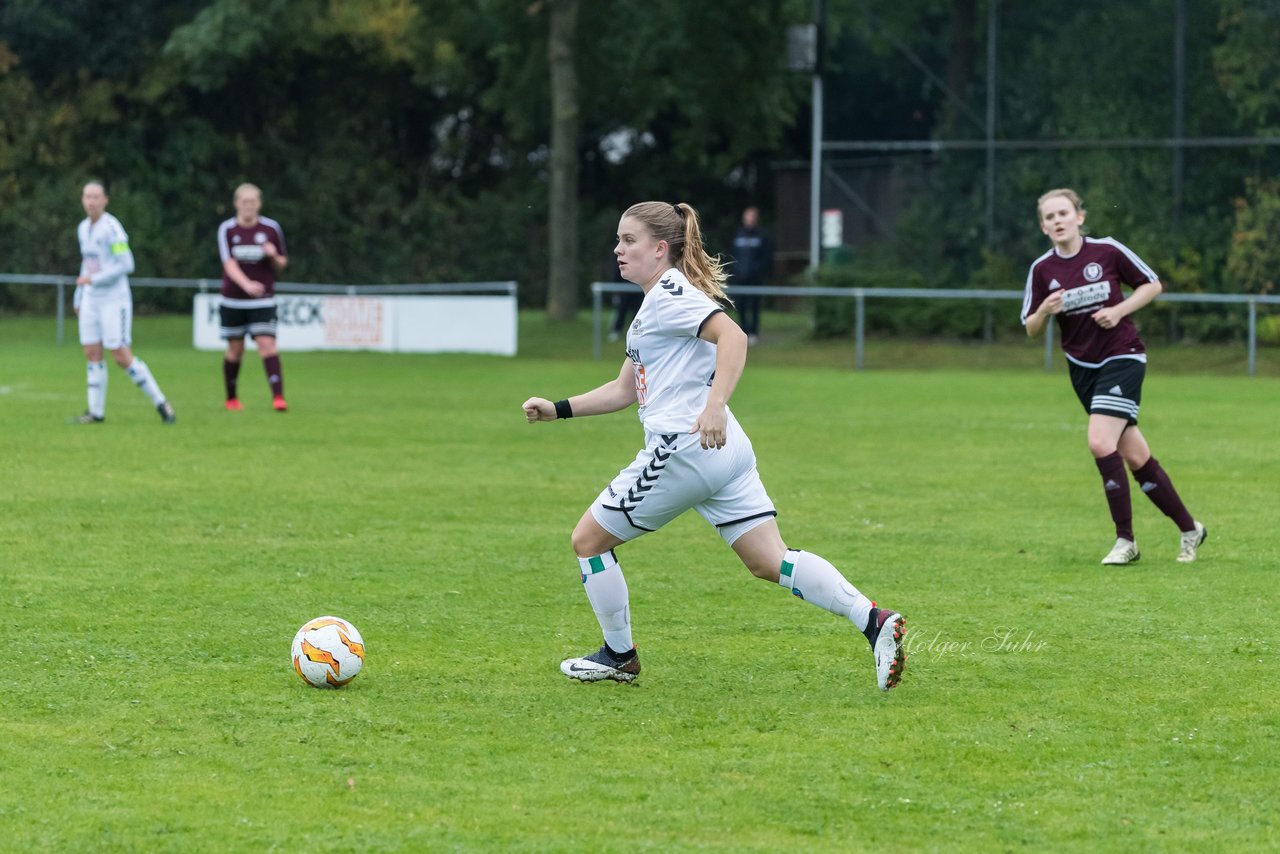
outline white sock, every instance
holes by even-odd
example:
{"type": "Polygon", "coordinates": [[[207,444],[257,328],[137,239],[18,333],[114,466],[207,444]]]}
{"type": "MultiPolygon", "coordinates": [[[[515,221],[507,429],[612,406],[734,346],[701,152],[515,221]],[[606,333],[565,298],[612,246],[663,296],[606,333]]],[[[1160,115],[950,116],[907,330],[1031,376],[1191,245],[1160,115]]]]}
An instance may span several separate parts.
{"type": "Polygon", "coordinates": [[[860,631],[865,631],[870,617],[872,602],[849,583],[835,567],[821,556],[801,550],[788,550],[781,565],[779,584],[798,597],[833,613],[850,619],[860,631]]]}
{"type": "Polygon", "coordinates": [[[594,612],[602,630],[605,642],[613,652],[624,653],[633,648],[629,609],[628,588],[613,551],[598,556],[578,559],[585,589],[594,612]]]}
{"type": "Polygon", "coordinates": [[[99,418],[104,417],[108,375],[104,363],[100,362],[87,362],[87,394],[88,410],[91,415],[99,418]]]}
{"type": "Polygon", "coordinates": [[[157,406],[165,401],[164,396],[145,362],[136,357],[126,370],[132,380],[151,400],[153,404],[157,406]]]}

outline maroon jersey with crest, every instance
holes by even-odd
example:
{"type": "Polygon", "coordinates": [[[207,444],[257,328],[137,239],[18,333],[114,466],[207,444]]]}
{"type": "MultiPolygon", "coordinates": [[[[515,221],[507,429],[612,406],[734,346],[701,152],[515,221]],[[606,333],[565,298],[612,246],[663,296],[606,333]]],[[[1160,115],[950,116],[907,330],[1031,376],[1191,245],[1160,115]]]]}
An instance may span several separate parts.
{"type": "Polygon", "coordinates": [[[287,255],[283,231],[279,223],[272,219],[261,216],[253,226],[241,226],[234,217],[223,222],[218,229],[218,243],[220,258],[223,262],[230,258],[234,258],[244,273],[251,279],[264,285],[266,290],[262,297],[251,297],[224,273],[221,285],[222,304],[227,305],[250,303],[254,305],[271,305],[274,300],[275,267],[264,254],[263,245],[268,242],[272,243],[280,255],[287,255]]]}
{"type": "Polygon", "coordinates": [[[1021,318],[1024,326],[1028,318],[1050,294],[1059,289],[1063,290],[1063,311],[1056,316],[1060,329],[1062,349],[1071,362],[1087,367],[1095,367],[1113,358],[1133,358],[1145,361],[1145,346],[1130,316],[1125,316],[1113,329],[1104,329],[1093,320],[1092,314],[1102,308],[1117,305],[1126,298],[1122,285],[1133,288],[1159,278],[1138,255],[1112,238],[1093,238],[1085,236],[1079,252],[1069,257],[1060,256],[1055,247],[1033,262],[1028,273],[1021,318]]]}

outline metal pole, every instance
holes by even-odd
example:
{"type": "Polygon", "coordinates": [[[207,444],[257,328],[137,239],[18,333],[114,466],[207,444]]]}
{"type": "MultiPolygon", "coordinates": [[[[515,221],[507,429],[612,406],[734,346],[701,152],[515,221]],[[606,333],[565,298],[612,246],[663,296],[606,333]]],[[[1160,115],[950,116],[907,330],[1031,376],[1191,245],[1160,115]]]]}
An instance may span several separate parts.
{"type": "Polygon", "coordinates": [[[1250,299],[1248,303],[1248,376],[1255,376],[1256,372],[1256,351],[1257,305],[1256,300],[1250,299]]]}
{"type": "Polygon", "coordinates": [[[63,282],[59,281],[56,286],[57,290],[56,298],[57,302],[56,307],[56,312],[57,326],[56,339],[57,345],[61,346],[64,342],[65,310],[65,286],[63,282]]]}
{"type": "Polygon", "coordinates": [[[593,316],[592,325],[593,353],[594,359],[598,361],[602,358],[602,334],[601,330],[603,313],[602,304],[602,293],[597,282],[592,287],[593,316]]]}
{"type": "Polygon", "coordinates": [[[1045,331],[1045,352],[1044,356],[1045,362],[1045,371],[1052,371],[1053,367],[1053,350],[1054,328],[1054,320],[1051,315],[1046,322],[1045,331]]]}
{"type": "Polygon", "coordinates": [[[860,288],[855,295],[855,369],[860,371],[864,369],[865,312],[865,297],[860,288]]]}
{"type": "Polygon", "coordinates": [[[986,240],[988,247],[995,244],[995,151],[997,54],[997,21],[999,0],[991,0],[988,6],[986,117],[986,240]]]}
{"type": "Polygon", "coordinates": [[[1185,128],[1185,9],[1184,0],[1174,0],[1174,93],[1172,137],[1174,141],[1172,171],[1173,230],[1175,235],[1179,232],[1183,194],[1184,152],[1182,144],[1185,128]]]}
{"type": "Polygon", "coordinates": [[[810,188],[809,269],[810,280],[820,265],[820,243],[819,239],[821,196],[823,114],[823,81],[822,77],[824,45],[824,0],[813,0],[813,15],[815,31],[815,51],[812,87],[811,165],[810,188]]]}

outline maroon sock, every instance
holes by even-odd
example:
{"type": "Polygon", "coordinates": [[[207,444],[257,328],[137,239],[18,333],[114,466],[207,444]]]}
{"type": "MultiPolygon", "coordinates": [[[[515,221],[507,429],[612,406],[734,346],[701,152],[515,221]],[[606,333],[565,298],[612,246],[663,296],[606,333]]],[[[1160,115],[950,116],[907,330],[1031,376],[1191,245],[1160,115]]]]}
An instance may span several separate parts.
{"type": "Polygon", "coordinates": [[[1095,463],[1101,475],[1110,512],[1115,525],[1117,538],[1122,538],[1133,541],[1132,516],[1129,487],[1123,459],[1117,451],[1107,456],[1095,459],[1095,463]]]}
{"type": "Polygon", "coordinates": [[[1194,519],[1184,505],[1166,472],[1153,455],[1143,466],[1133,471],[1133,476],[1143,493],[1167,516],[1174,521],[1182,532],[1189,532],[1195,529],[1194,519]]]}
{"type": "Polygon", "coordinates": [[[279,397],[283,397],[283,384],[281,364],[278,355],[263,358],[263,363],[271,389],[273,396],[279,397]]]}
{"type": "Polygon", "coordinates": [[[237,398],[237,383],[240,363],[224,359],[223,366],[224,382],[227,400],[232,400],[237,398]]]}

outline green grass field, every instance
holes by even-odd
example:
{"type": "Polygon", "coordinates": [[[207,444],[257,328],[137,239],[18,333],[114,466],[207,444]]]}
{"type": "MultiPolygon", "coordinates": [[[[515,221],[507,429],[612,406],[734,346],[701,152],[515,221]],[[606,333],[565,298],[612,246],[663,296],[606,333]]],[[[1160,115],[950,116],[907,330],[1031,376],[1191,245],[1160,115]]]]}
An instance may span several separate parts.
{"type": "Polygon", "coordinates": [[[1244,377],[1241,351],[1156,354],[1144,392],[1143,431],[1210,537],[1196,565],[1176,564],[1177,530],[1134,490],[1140,564],[1112,571],[1097,565],[1113,537],[1066,371],[1044,372],[1034,343],[990,347],[875,344],[865,373],[848,370],[852,353],[790,340],[756,350],[732,406],[752,437],[788,543],[824,554],[866,593],[908,616],[910,660],[900,689],[878,693],[867,643],[847,624],[751,577],[696,514],[621,550],[645,672],[634,686],[569,684],[557,664],[600,643],[568,541],[576,518],[641,441],[634,413],[528,426],[518,406],[531,393],[558,398],[613,377],[622,350],[594,363],[584,323],[558,327],[526,314],[520,358],[322,353],[285,354],[290,413],[274,415],[256,355],[241,374],[245,413],[222,411],[219,355],[191,350],[189,319],[139,318],[134,341],[179,411],[168,428],[114,365],[105,425],[67,425],[84,406],[83,363],[76,345],[54,346],[51,320],[0,320],[0,592],[8,651],[0,671],[0,849],[65,851],[810,850],[1267,851],[1280,845],[1274,769],[1280,764],[1276,496],[1280,387],[1272,376],[1244,377]],[[362,676],[340,692],[307,688],[289,667],[288,644],[302,622],[325,613],[347,617],[363,632],[370,656],[362,676]]]}

